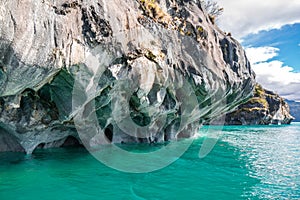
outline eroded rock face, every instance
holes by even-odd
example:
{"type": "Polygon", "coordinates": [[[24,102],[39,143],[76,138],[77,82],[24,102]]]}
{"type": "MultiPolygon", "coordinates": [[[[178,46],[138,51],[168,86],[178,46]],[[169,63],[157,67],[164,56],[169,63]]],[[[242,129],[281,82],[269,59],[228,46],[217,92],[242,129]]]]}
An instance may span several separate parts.
{"type": "MultiPolygon", "coordinates": [[[[74,123],[74,118],[85,115],[92,103],[96,109],[89,109],[97,115],[97,122],[109,141],[116,143],[127,142],[160,142],[192,136],[201,124],[234,109],[241,102],[250,96],[254,83],[254,76],[244,51],[238,42],[217,28],[197,1],[165,0],[111,0],[85,1],[49,0],[37,1],[30,0],[22,1],[12,0],[0,3],[0,95],[1,129],[22,147],[27,153],[31,153],[36,147],[45,147],[62,146],[69,136],[79,139],[75,128],[87,130],[86,137],[81,135],[81,139],[92,145],[102,144],[89,130],[89,118],[82,119],[82,123],[74,123]]],[[[10,144],[5,150],[19,150],[10,144]]]]}
{"type": "Polygon", "coordinates": [[[271,91],[265,90],[261,86],[257,84],[254,91],[254,96],[247,102],[239,106],[237,110],[233,112],[226,115],[226,124],[231,125],[258,125],[279,124],[290,124],[295,117],[291,116],[289,106],[283,98],[271,91]]]}

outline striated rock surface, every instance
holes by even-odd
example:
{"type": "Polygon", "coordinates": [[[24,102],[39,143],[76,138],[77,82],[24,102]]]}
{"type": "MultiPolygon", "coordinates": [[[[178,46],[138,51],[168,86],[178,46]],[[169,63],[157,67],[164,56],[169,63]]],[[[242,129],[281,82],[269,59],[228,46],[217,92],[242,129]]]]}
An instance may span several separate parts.
{"type": "Polygon", "coordinates": [[[74,123],[75,118],[91,115],[90,111],[97,116],[97,123],[104,132],[108,140],[113,143],[132,142],[161,142],[193,136],[201,124],[234,109],[238,105],[250,96],[254,83],[254,76],[244,51],[238,42],[218,29],[199,2],[190,0],[99,0],[95,1],[47,0],[40,1],[28,0],[12,0],[0,2],[0,147],[0,151],[25,151],[30,154],[36,148],[56,147],[68,144],[78,144],[75,138],[80,139],[75,128],[87,130],[86,137],[81,135],[81,139],[93,146],[103,142],[89,131],[93,126],[88,117],[74,123]],[[89,109],[93,103],[93,109],[89,109]]]}
{"type": "Polygon", "coordinates": [[[294,117],[290,113],[290,109],[288,104],[283,98],[271,91],[264,89],[260,85],[256,84],[254,91],[254,96],[250,100],[243,104],[239,106],[237,110],[231,113],[227,114],[225,119],[226,123],[224,124],[233,125],[257,125],[280,124],[290,124],[294,117]]]}

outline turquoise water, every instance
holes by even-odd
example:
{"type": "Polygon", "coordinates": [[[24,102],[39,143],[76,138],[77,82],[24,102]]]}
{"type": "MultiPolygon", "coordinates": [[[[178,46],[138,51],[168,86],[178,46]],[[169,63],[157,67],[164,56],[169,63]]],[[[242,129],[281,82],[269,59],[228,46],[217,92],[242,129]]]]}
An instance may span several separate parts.
{"type": "MultiPolygon", "coordinates": [[[[220,200],[251,199],[300,199],[300,124],[294,124],[290,126],[250,126],[246,127],[236,126],[225,127],[214,149],[203,160],[197,156],[204,137],[197,138],[187,152],[177,161],[165,168],[151,173],[141,174],[133,174],[120,172],[107,167],[98,161],[82,148],[57,149],[36,151],[32,156],[15,153],[0,153],[0,200],[13,199],[104,199],[135,199],[139,200],[146,199],[216,199],[220,200]]],[[[144,151],[153,151],[160,146],[138,145],[126,145],[125,149],[140,149],[144,151]]]]}

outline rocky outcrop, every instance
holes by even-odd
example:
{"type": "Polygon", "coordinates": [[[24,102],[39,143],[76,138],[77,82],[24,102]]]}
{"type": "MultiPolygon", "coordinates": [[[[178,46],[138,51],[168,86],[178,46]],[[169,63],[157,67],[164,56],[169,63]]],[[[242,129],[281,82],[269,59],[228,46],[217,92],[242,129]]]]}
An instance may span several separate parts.
{"type": "Polygon", "coordinates": [[[230,125],[258,125],[279,124],[290,124],[293,119],[294,121],[294,116],[291,116],[289,106],[283,98],[273,92],[267,90],[262,88],[263,87],[257,84],[254,90],[254,96],[250,100],[243,104],[239,106],[237,110],[233,112],[226,115],[225,124],[230,125]]]}
{"type": "Polygon", "coordinates": [[[0,110],[1,144],[5,143],[7,147],[1,150],[23,150],[30,154],[37,147],[63,146],[70,137],[79,139],[78,131],[82,133],[79,138],[87,145],[97,145],[105,142],[97,139],[97,133],[90,131],[96,124],[88,118],[95,113],[98,129],[104,130],[107,140],[114,143],[129,142],[160,142],[192,136],[201,124],[234,109],[242,101],[250,96],[254,83],[254,76],[244,51],[238,42],[218,29],[201,5],[199,1],[165,0],[102,0],[92,1],[82,0],[74,1],[68,0],[40,1],[28,0],[24,1],[13,0],[0,2],[0,110]]]}

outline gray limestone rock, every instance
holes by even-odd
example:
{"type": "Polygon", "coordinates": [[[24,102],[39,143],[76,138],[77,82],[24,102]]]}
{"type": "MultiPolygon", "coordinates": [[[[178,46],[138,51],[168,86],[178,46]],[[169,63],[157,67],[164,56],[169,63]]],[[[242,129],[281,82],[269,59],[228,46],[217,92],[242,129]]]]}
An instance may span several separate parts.
{"type": "Polygon", "coordinates": [[[244,51],[239,43],[216,26],[198,1],[164,0],[157,1],[143,0],[100,0],[94,1],[80,0],[76,1],[66,0],[21,1],[12,0],[0,2],[0,125],[5,134],[0,143],[12,143],[2,150],[19,150],[21,146],[29,154],[38,146],[49,147],[61,146],[70,136],[79,139],[77,131],[81,133],[80,138],[84,143],[95,145],[103,143],[94,131],[94,126],[102,130],[109,141],[114,143],[131,142],[162,142],[180,138],[191,137],[202,124],[232,110],[251,95],[254,83],[254,76],[244,51]],[[96,113],[96,123],[90,119],[96,113]]]}

